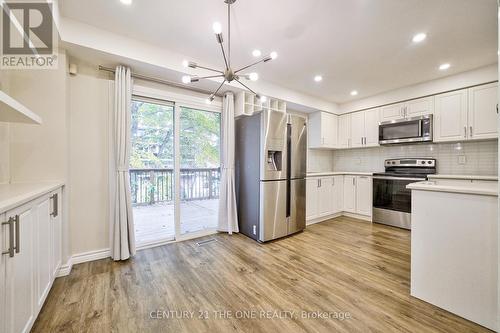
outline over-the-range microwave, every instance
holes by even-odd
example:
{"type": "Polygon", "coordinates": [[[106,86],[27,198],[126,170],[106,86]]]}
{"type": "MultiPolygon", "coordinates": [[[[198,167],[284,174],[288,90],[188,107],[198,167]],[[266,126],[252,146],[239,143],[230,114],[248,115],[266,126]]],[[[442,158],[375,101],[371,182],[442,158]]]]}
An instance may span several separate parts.
{"type": "Polygon", "coordinates": [[[433,142],[433,115],[428,115],[415,117],[388,121],[379,123],[379,144],[382,145],[404,143],[433,142]]]}

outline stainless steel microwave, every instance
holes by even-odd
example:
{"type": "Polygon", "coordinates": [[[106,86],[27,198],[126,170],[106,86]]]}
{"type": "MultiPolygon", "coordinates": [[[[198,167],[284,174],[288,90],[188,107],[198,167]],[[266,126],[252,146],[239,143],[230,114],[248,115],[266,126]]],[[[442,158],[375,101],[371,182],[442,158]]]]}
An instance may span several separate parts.
{"type": "Polygon", "coordinates": [[[426,115],[415,117],[388,121],[379,123],[379,145],[405,143],[431,142],[433,141],[433,115],[426,115]]]}

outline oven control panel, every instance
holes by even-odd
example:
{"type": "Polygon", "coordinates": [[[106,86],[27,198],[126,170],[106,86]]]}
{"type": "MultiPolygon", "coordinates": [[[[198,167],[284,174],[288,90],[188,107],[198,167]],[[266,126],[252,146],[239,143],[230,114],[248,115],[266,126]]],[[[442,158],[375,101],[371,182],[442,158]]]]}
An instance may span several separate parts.
{"type": "Polygon", "coordinates": [[[436,165],[436,160],[434,159],[406,158],[404,159],[391,159],[385,160],[385,167],[411,167],[434,168],[436,165]]]}

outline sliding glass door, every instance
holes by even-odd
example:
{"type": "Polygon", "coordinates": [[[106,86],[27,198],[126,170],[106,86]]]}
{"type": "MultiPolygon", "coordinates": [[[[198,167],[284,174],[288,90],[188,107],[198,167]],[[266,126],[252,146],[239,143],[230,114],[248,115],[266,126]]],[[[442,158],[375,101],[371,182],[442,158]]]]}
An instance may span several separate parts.
{"type": "Polygon", "coordinates": [[[175,196],[174,161],[174,103],[135,98],[132,103],[131,124],[131,152],[130,165],[131,193],[135,226],[136,242],[138,246],[145,246],[158,242],[175,240],[175,227],[174,200],[175,196]]]}
{"type": "Polygon", "coordinates": [[[134,97],[132,104],[130,172],[132,200],[137,247],[145,247],[173,240],[191,237],[215,230],[218,220],[218,205],[220,178],[220,162],[221,116],[219,112],[206,111],[191,107],[177,105],[172,102],[138,97],[134,97]]]}
{"type": "Polygon", "coordinates": [[[179,192],[180,196],[180,231],[181,235],[200,232],[216,228],[218,220],[219,189],[220,181],[220,134],[221,120],[220,113],[181,107],[180,122],[180,180],[179,192]]]}

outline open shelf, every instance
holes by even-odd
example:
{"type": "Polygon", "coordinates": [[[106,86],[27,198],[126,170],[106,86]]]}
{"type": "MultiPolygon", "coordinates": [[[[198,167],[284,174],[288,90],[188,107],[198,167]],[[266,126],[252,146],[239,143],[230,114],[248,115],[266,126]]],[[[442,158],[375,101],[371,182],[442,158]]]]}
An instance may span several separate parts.
{"type": "Polygon", "coordinates": [[[242,91],[236,95],[235,106],[235,117],[246,116],[250,116],[257,112],[264,111],[262,110],[268,109],[281,112],[286,112],[286,102],[284,101],[272,98],[268,98],[266,102],[261,102],[255,95],[251,93],[246,91],[242,91]]]}
{"type": "Polygon", "coordinates": [[[42,120],[39,116],[11,97],[4,92],[0,90],[0,122],[22,123],[33,124],[41,124],[42,120]]]}

